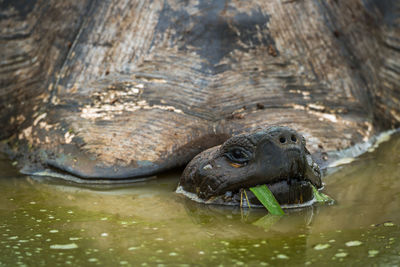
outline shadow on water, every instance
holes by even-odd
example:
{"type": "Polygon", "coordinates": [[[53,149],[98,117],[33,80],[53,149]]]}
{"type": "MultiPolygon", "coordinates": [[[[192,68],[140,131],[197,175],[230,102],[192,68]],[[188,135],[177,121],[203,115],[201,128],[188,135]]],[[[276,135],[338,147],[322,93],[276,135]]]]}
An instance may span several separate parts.
{"type": "Polygon", "coordinates": [[[27,177],[19,174],[5,158],[0,159],[0,265],[38,266],[43,265],[76,265],[99,264],[113,266],[118,265],[127,266],[169,264],[217,265],[285,265],[289,266],[306,265],[323,266],[336,265],[351,266],[372,265],[400,265],[400,152],[400,137],[397,133],[390,141],[381,144],[377,150],[363,155],[334,173],[324,178],[327,193],[337,201],[333,206],[323,205],[288,211],[286,216],[280,217],[268,216],[263,209],[245,209],[215,206],[207,206],[194,202],[174,193],[180,173],[174,172],[163,175],[157,179],[131,185],[112,187],[84,187],[51,179],[27,177]]]}

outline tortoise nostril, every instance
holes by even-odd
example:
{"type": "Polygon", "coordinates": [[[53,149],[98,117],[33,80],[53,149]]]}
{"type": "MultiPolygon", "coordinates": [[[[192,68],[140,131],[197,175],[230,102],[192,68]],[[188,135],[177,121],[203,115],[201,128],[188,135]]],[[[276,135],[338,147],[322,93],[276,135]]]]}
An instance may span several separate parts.
{"type": "Polygon", "coordinates": [[[295,142],[297,141],[297,139],[295,135],[292,135],[291,138],[292,141],[295,142]]]}
{"type": "Polygon", "coordinates": [[[283,137],[280,137],[279,141],[281,142],[279,143],[283,143],[281,144],[286,143],[286,138],[282,136],[283,137]]]}

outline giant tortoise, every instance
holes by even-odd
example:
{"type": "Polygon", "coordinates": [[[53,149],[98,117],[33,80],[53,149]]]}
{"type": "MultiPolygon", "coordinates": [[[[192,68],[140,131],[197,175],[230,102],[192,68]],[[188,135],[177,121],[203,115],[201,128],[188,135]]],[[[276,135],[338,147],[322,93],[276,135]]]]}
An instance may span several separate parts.
{"type": "MultiPolygon", "coordinates": [[[[251,134],[258,143],[257,129],[269,132],[272,125],[282,125],[281,130],[295,133],[296,140],[305,139],[309,147],[301,153],[323,165],[331,160],[333,153],[366,141],[378,132],[400,126],[400,2],[393,0],[263,0],[240,1],[138,0],[116,1],[76,0],[65,1],[49,0],[5,0],[0,2],[0,112],[2,149],[17,160],[23,173],[59,175],[82,182],[124,182],[154,175],[187,164],[197,153],[222,143],[232,136],[251,134]]],[[[208,197],[217,192],[205,190],[203,196],[208,197]]]]}

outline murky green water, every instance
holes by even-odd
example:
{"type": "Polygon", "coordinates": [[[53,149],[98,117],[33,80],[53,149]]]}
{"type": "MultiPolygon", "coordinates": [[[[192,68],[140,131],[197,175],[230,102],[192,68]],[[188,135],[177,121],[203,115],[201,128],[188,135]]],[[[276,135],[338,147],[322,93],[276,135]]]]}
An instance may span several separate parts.
{"type": "Polygon", "coordinates": [[[329,266],[333,265],[354,266],[399,266],[400,260],[400,135],[383,144],[375,152],[366,154],[334,174],[324,178],[327,193],[338,201],[335,206],[319,206],[292,212],[288,215],[276,220],[266,217],[263,210],[245,210],[205,206],[191,202],[174,193],[179,174],[169,174],[149,182],[116,188],[84,188],[54,180],[40,181],[18,174],[7,159],[0,159],[0,266],[19,266],[93,265],[120,266],[190,265],[205,266],[221,264],[225,266],[242,265],[329,266]]]}

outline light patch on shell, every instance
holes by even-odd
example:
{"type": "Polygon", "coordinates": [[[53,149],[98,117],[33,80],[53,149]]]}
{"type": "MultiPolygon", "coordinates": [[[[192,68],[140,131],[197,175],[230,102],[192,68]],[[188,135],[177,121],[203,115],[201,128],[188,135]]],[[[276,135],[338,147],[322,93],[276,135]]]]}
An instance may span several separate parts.
{"type": "Polygon", "coordinates": [[[56,96],[53,96],[51,100],[51,102],[53,105],[57,105],[61,102],[60,101],[56,96]]]}
{"type": "Polygon", "coordinates": [[[306,108],[304,106],[296,104],[292,104],[294,105],[291,105],[294,110],[306,110],[306,108]]]}
{"type": "Polygon", "coordinates": [[[139,75],[135,75],[137,79],[145,82],[157,83],[161,83],[162,84],[167,83],[167,81],[165,79],[156,77],[147,76],[139,75]]]}
{"type": "Polygon", "coordinates": [[[172,106],[162,105],[150,105],[144,100],[136,102],[116,103],[112,105],[108,104],[102,105],[97,107],[93,107],[87,104],[82,110],[81,117],[87,119],[95,119],[100,118],[104,120],[111,120],[116,115],[122,114],[124,111],[130,112],[134,112],[138,110],[143,110],[159,109],[168,111],[182,114],[183,111],[172,106]]]}
{"type": "Polygon", "coordinates": [[[366,142],[368,141],[369,137],[369,135],[370,137],[373,130],[373,127],[371,123],[369,122],[364,122],[364,123],[367,128],[366,134],[363,138],[363,141],[366,142]]]}
{"type": "Polygon", "coordinates": [[[64,136],[65,140],[66,145],[67,144],[71,143],[72,139],[76,136],[75,135],[69,132],[66,132],[64,136]]]}
{"type": "Polygon", "coordinates": [[[25,116],[21,114],[22,115],[18,115],[16,118],[17,122],[20,123],[24,122],[26,120],[25,116]]]}
{"type": "Polygon", "coordinates": [[[23,132],[19,134],[18,137],[19,139],[23,139],[24,137],[28,140],[31,139],[32,130],[32,126],[28,127],[21,131],[23,132]]]}
{"type": "Polygon", "coordinates": [[[308,105],[308,108],[314,110],[322,112],[326,109],[325,106],[320,105],[316,104],[312,104],[312,103],[308,105]]]}
{"type": "MultiPolygon", "coordinates": [[[[124,112],[132,112],[143,109],[159,109],[179,113],[184,113],[180,110],[172,106],[164,105],[149,105],[146,100],[141,100],[140,97],[145,86],[143,83],[139,83],[126,81],[124,82],[112,83],[102,90],[95,92],[92,96],[93,101],[90,105],[86,105],[81,111],[81,117],[87,119],[93,119],[112,120],[116,115],[120,115],[124,112]]],[[[142,80],[161,83],[165,83],[165,80],[152,77],[139,77],[142,80]]]]}
{"type": "Polygon", "coordinates": [[[304,96],[309,96],[310,94],[310,92],[306,91],[298,90],[300,89],[294,90],[295,89],[290,89],[289,92],[290,93],[302,94],[304,96]]]}
{"type": "Polygon", "coordinates": [[[390,114],[398,121],[400,120],[400,114],[399,114],[393,109],[389,109],[390,114]]]}
{"type": "Polygon", "coordinates": [[[319,115],[321,119],[322,118],[328,120],[334,123],[337,123],[338,121],[337,116],[333,114],[326,114],[324,113],[319,115]]]}
{"type": "MultiPolygon", "coordinates": [[[[364,141],[366,141],[370,138],[373,128],[371,122],[366,122],[362,123],[367,127],[360,127],[360,123],[345,119],[345,118],[339,115],[336,115],[336,113],[341,113],[344,111],[340,108],[336,109],[329,109],[325,106],[311,103],[306,106],[296,104],[292,104],[288,105],[295,110],[302,110],[307,111],[307,113],[311,114],[318,117],[319,121],[331,121],[329,122],[340,124],[351,127],[355,127],[359,129],[358,131],[363,137],[364,141]]],[[[350,137],[345,137],[348,138],[350,137]]]]}
{"type": "Polygon", "coordinates": [[[47,115],[47,113],[44,113],[40,115],[34,120],[33,125],[36,126],[40,120],[44,119],[47,115]]]}
{"type": "Polygon", "coordinates": [[[211,164],[208,164],[204,166],[203,169],[204,170],[208,170],[213,168],[211,164]]]}
{"type": "Polygon", "coordinates": [[[44,121],[43,121],[39,123],[39,127],[42,129],[44,129],[48,131],[54,127],[56,125],[52,125],[48,124],[44,121]]]}

